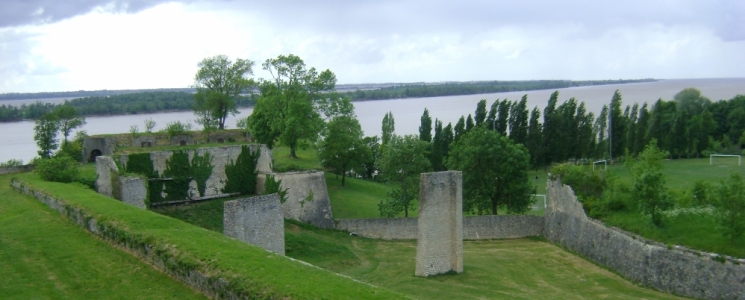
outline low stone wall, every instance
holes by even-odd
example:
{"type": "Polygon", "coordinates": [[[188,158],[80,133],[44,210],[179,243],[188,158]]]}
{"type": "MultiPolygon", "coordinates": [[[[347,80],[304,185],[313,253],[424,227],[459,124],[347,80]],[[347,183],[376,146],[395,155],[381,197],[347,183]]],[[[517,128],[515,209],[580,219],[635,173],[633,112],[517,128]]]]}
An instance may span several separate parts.
{"type": "Polygon", "coordinates": [[[257,180],[257,193],[262,194],[267,175],[273,175],[276,180],[281,180],[280,189],[287,191],[287,199],[282,205],[282,211],[284,218],[291,219],[311,224],[321,228],[334,228],[333,215],[326,185],[324,172],[318,171],[304,171],[302,172],[272,173],[268,174],[259,174],[257,180]]]}
{"type": "Polygon", "coordinates": [[[34,170],[35,166],[33,165],[22,165],[24,166],[10,167],[4,167],[0,168],[0,175],[16,173],[26,172],[34,170]]]}
{"type": "Polygon", "coordinates": [[[688,297],[707,299],[745,299],[745,261],[676,247],[670,249],[664,245],[635,236],[614,228],[610,228],[598,221],[588,218],[570,187],[563,185],[558,181],[548,181],[547,193],[548,205],[545,216],[544,236],[549,240],[611,269],[631,280],[658,290],[688,297]]]}
{"type": "Polygon", "coordinates": [[[144,209],[148,209],[147,198],[147,179],[133,176],[120,176],[118,169],[112,158],[107,156],[98,156],[96,159],[96,171],[98,176],[96,182],[96,191],[101,194],[144,209]]]}
{"type": "MultiPolygon", "coordinates": [[[[521,215],[509,216],[501,215],[497,216],[490,215],[486,216],[471,216],[463,217],[463,240],[509,239],[543,235],[544,218],[540,216],[521,215]]],[[[353,233],[364,237],[388,240],[409,240],[418,239],[417,218],[377,218],[373,219],[343,219],[337,220],[336,229],[353,233]]]]}

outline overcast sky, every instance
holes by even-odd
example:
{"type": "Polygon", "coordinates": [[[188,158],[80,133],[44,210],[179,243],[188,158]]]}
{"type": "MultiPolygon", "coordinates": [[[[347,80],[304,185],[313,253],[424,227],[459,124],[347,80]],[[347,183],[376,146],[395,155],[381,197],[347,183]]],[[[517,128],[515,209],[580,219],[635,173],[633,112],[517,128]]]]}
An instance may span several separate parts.
{"type": "Polygon", "coordinates": [[[635,1],[439,1],[435,0],[389,1],[263,1],[198,1],[0,0],[0,93],[110,89],[177,88],[191,86],[200,59],[219,54],[256,61],[255,78],[268,77],[259,67],[263,61],[281,54],[297,54],[311,67],[329,69],[336,74],[339,83],[425,82],[478,80],[682,78],[745,77],[745,1],[635,1]]]}

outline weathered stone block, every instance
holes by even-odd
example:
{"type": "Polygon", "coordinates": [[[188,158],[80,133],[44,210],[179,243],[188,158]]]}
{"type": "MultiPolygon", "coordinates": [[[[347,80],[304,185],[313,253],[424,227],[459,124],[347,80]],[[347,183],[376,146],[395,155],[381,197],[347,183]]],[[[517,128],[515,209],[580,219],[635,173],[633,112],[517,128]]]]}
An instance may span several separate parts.
{"type": "Polygon", "coordinates": [[[114,161],[111,157],[105,156],[99,156],[95,158],[96,166],[96,171],[97,175],[96,186],[96,191],[101,194],[110,197],[114,197],[112,181],[113,180],[118,178],[118,169],[114,161]]]}
{"type": "Polygon", "coordinates": [[[137,177],[123,177],[119,177],[120,190],[120,194],[118,199],[124,202],[135,206],[140,208],[147,209],[146,198],[147,200],[147,180],[143,178],[137,177]]]}
{"type": "Polygon", "coordinates": [[[156,141],[155,137],[151,135],[146,135],[148,136],[140,136],[133,138],[132,139],[132,147],[141,147],[143,148],[156,146],[156,141]]]}
{"type": "Polygon", "coordinates": [[[415,276],[430,276],[450,272],[463,273],[463,231],[462,208],[462,173],[458,171],[445,171],[447,172],[425,173],[421,174],[420,181],[420,191],[416,267],[415,276]]]}
{"type": "Polygon", "coordinates": [[[113,154],[115,150],[116,145],[116,141],[112,138],[104,137],[88,137],[84,139],[83,146],[83,160],[90,162],[94,162],[97,156],[109,156],[113,154]]]}
{"type": "Polygon", "coordinates": [[[224,202],[224,234],[245,242],[285,256],[284,231],[284,221],[280,207],[280,197],[276,194],[269,194],[243,199],[228,201],[224,202]]]}
{"type": "Polygon", "coordinates": [[[318,171],[304,171],[302,172],[292,172],[282,173],[260,174],[257,179],[257,193],[263,192],[263,188],[267,175],[272,175],[277,180],[282,180],[280,189],[287,191],[287,199],[282,205],[282,211],[285,218],[308,223],[321,228],[334,228],[333,216],[325,179],[324,172],[318,171]]]}

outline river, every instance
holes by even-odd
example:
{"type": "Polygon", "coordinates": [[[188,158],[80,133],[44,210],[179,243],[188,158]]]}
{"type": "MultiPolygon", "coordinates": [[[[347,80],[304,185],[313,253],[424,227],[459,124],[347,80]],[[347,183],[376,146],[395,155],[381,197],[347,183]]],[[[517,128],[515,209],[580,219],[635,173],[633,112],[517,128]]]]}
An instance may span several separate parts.
{"type": "MultiPolygon", "coordinates": [[[[542,112],[553,90],[547,90],[422,98],[415,98],[354,102],[356,112],[365,135],[380,135],[382,118],[390,110],[394,116],[397,134],[418,134],[418,128],[423,110],[427,108],[432,118],[442,120],[445,126],[449,122],[455,124],[460,116],[474,113],[478,101],[485,98],[488,103],[487,108],[497,99],[519,100],[523,95],[528,95],[528,109],[538,106],[542,112]]],[[[694,87],[701,90],[702,94],[713,101],[730,99],[739,94],[745,94],[745,78],[726,78],[724,79],[678,79],[653,82],[578,87],[559,89],[559,104],[572,97],[585,102],[588,111],[598,113],[604,104],[609,104],[615,90],[620,90],[624,105],[645,102],[651,104],[658,99],[670,100],[678,92],[685,88],[694,87]]],[[[155,130],[163,129],[167,123],[175,121],[193,121],[195,117],[192,112],[170,112],[165,113],[91,117],[86,118],[87,124],[80,128],[91,135],[129,132],[130,125],[137,125],[142,132],[144,128],[144,120],[151,118],[157,122],[155,130]]],[[[33,121],[0,123],[0,163],[12,159],[21,159],[26,163],[36,156],[37,147],[33,139],[33,121]]],[[[250,115],[252,108],[241,108],[239,114],[228,118],[226,125],[231,128],[235,128],[236,120],[250,115]]],[[[7,104],[12,101],[0,101],[0,105],[7,104]]],[[[53,99],[59,103],[65,99],[53,99]]]]}

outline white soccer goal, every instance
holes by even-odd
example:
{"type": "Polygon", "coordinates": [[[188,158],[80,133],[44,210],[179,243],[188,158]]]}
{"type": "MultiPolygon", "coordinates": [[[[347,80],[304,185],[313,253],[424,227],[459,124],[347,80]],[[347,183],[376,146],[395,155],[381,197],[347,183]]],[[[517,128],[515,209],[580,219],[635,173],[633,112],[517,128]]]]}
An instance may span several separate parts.
{"type": "Polygon", "coordinates": [[[546,195],[544,194],[533,194],[530,196],[539,198],[539,200],[533,205],[532,210],[540,210],[542,206],[544,210],[547,208],[546,197],[546,195]]]}
{"type": "Polygon", "coordinates": [[[738,166],[741,166],[742,164],[742,160],[741,155],[734,155],[716,154],[711,154],[710,157],[710,165],[713,165],[714,159],[712,158],[717,157],[737,157],[738,159],[738,166]]]}
{"type": "Polygon", "coordinates": [[[599,163],[604,163],[605,169],[606,171],[607,169],[607,160],[601,160],[593,162],[593,172],[595,169],[595,165],[599,163]]]}

